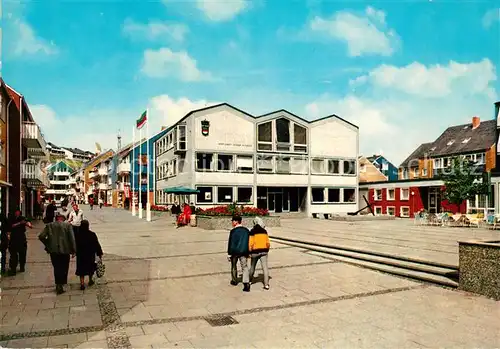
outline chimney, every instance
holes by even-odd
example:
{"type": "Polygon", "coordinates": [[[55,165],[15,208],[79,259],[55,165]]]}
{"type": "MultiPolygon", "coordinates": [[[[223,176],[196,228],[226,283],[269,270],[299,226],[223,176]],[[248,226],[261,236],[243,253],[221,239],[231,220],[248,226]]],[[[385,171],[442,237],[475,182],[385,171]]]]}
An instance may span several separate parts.
{"type": "Polygon", "coordinates": [[[472,119],[472,129],[475,129],[480,126],[480,118],[478,116],[474,116],[472,119]]]}

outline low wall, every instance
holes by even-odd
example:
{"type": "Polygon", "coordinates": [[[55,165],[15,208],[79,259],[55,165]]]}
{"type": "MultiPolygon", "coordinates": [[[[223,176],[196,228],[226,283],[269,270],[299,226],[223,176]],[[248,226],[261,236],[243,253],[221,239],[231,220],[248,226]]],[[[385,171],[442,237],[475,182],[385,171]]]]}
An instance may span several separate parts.
{"type": "MultiPolygon", "coordinates": [[[[230,216],[204,216],[196,215],[196,223],[197,227],[208,230],[228,230],[232,229],[231,218],[230,216]]],[[[280,216],[260,216],[263,220],[266,227],[277,227],[281,226],[280,216]]],[[[253,225],[253,217],[248,217],[244,216],[242,219],[242,225],[251,228],[253,225]]]]}
{"type": "Polygon", "coordinates": [[[467,241],[465,242],[459,242],[459,289],[470,292],[486,296],[500,301],[500,241],[467,241]]]}
{"type": "Polygon", "coordinates": [[[381,215],[383,216],[363,215],[358,215],[354,216],[346,215],[329,215],[328,218],[325,218],[323,214],[320,214],[315,217],[317,219],[327,219],[331,220],[340,221],[371,221],[390,220],[394,220],[397,218],[394,216],[389,216],[381,215]]]}

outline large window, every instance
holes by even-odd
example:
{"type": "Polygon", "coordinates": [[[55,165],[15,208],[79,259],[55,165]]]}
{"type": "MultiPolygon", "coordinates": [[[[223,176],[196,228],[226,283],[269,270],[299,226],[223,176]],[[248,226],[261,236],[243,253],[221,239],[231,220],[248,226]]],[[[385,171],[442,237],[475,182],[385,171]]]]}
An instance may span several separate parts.
{"type": "Polygon", "coordinates": [[[355,175],[356,173],[356,161],[354,160],[347,160],[343,161],[343,173],[349,175],[355,175]]]}
{"type": "Polygon", "coordinates": [[[312,202],[315,203],[321,203],[325,202],[324,188],[312,188],[312,202]]]}
{"type": "Polygon", "coordinates": [[[339,203],[340,201],[340,189],[336,188],[329,188],[328,191],[328,202],[331,203],[339,203]]]}
{"type": "Polygon", "coordinates": [[[213,170],[213,163],[214,155],[210,153],[197,153],[196,156],[196,169],[199,171],[209,171],[213,170]]]}
{"type": "Polygon", "coordinates": [[[257,168],[259,172],[273,172],[273,157],[270,157],[260,156],[257,161],[257,168]]]}
{"type": "Polygon", "coordinates": [[[258,125],[258,150],[271,151],[272,151],[272,122],[270,121],[265,123],[258,125]]]}
{"type": "Polygon", "coordinates": [[[321,174],[325,173],[325,163],[324,159],[312,159],[311,163],[312,165],[312,173],[317,174],[321,174]]]}
{"type": "Polygon", "coordinates": [[[238,172],[253,172],[253,156],[239,155],[237,155],[236,160],[236,168],[238,172]]]}
{"type": "Polygon", "coordinates": [[[251,203],[252,201],[252,193],[253,191],[251,187],[238,187],[237,190],[237,202],[240,203],[251,203]]]}
{"type": "Polygon", "coordinates": [[[197,193],[197,203],[212,203],[213,201],[213,187],[197,187],[197,191],[198,189],[199,193],[197,193]]]}
{"type": "Polygon", "coordinates": [[[340,161],[338,160],[334,160],[328,159],[327,162],[327,173],[332,174],[339,174],[340,172],[340,161]]]}
{"type": "Polygon", "coordinates": [[[288,157],[285,157],[281,158],[277,158],[276,161],[276,172],[279,173],[290,173],[291,171],[290,162],[290,158],[288,157]]]}
{"type": "Polygon", "coordinates": [[[233,187],[218,187],[217,190],[217,199],[219,203],[232,203],[233,201],[233,187]]]}
{"type": "Polygon", "coordinates": [[[343,202],[349,203],[353,203],[356,202],[355,191],[355,189],[353,188],[344,188],[343,191],[343,202]]]}
{"type": "Polygon", "coordinates": [[[303,127],[296,124],[294,124],[294,151],[297,152],[307,152],[307,132],[306,128],[303,127]]]}
{"type": "Polygon", "coordinates": [[[280,118],[276,120],[276,138],[277,142],[276,149],[278,151],[290,151],[290,121],[284,118],[280,118]]]}
{"type": "Polygon", "coordinates": [[[217,170],[220,171],[232,171],[233,169],[233,155],[228,155],[218,154],[217,157],[217,170]]]}

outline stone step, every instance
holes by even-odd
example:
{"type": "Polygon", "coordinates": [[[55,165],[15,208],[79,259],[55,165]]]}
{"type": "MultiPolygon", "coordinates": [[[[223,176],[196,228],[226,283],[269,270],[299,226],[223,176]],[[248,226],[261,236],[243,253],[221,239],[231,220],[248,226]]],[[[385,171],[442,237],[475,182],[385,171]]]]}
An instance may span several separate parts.
{"type": "Polygon", "coordinates": [[[458,280],[458,268],[454,266],[428,261],[404,257],[403,256],[391,255],[370,251],[365,251],[310,242],[276,237],[272,237],[273,240],[285,244],[305,249],[309,253],[320,253],[322,257],[329,256],[329,258],[388,273],[418,280],[455,288],[458,286],[456,280],[458,280]]]}

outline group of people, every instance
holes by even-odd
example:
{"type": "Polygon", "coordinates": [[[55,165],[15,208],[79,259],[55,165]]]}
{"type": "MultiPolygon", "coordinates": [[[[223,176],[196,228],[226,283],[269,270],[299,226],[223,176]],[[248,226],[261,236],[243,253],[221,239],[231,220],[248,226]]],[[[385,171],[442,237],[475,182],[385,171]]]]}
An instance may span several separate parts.
{"type": "Polygon", "coordinates": [[[178,204],[174,204],[171,209],[171,213],[177,217],[176,219],[177,227],[185,226],[189,224],[194,210],[194,206],[190,206],[188,203],[184,203],[182,209],[181,208],[178,204]]]}
{"type": "Polygon", "coordinates": [[[9,217],[3,216],[0,217],[0,241],[1,263],[1,274],[4,275],[15,276],[18,271],[17,268],[19,264],[19,272],[25,272],[27,249],[27,241],[26,232],[27,228],[32,228],[32,224],[23,217],[20,210],[16,210],[13,216],[9,217]],[[7,272],[7,250],[9,253],[9,269],[7,272]]]}
{"type": "Polygon", "coordinates": [[[47,208],[44,218],[46,225],[38,237],[45,247],[46,252],[49,253],[53,267],[57,294],[64,294],[64,287],[67,283],[69,269],[70,259],[76,257],[76,270],[75,274],[80,277],[80,289],[85,290],[85,276],[88,276],[88,287],[94,284],[93,276],[96,270],[96,256],[102,261],[103,252],[96,234],[90,230],[90,226],[89,221],[84,219],[83,212],[75,202],[72,203],[72,210],[63,205],[60,210],[48,207],[55,204],[53,201],[47,208]]]}
{"type": "Polygon", "coordinates": [[[268,255],[270,247],[270,242],[268,234],[263,221],[261,217],[255,217],[253,221],[253,228],[250,230],[242,225],[242,216],[232,216],[232,224],[233,228],[230,232],[227,251],[228,255],[228,259],[231,263],[231,280],[230,284],[234,286],[238,286],[238,278],[237,265],[239,261],[242,271],[243,292],[249,292],[257,264],[260,261],[263,271],[263,282],[265,290],[269,290],[269,282],[268,255]],[[248,266],[248,260],[250,257],[250,269],[248,266]]]}

